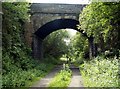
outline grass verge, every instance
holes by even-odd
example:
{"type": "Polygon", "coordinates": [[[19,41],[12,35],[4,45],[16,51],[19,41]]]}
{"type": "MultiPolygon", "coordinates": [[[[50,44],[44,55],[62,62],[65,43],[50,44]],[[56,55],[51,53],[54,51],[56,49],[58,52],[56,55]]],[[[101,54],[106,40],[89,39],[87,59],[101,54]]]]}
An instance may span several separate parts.
{"type": "Polygon", "coordinates": [[[71,79],[72,73],[70,69],[64,69],[62,70],[58,73],[57,74],[53,79],[48,86],[50,88],[48,89],[53,89],[54,86],[54,89],[60,89],[58,88],[66,89],[71,81],[71,79]]]}

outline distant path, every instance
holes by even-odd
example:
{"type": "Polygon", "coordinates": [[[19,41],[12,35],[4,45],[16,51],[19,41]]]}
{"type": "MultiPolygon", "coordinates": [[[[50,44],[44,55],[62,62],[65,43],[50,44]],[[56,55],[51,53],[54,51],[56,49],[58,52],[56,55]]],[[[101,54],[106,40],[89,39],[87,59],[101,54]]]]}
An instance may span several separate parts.
{"type": "Polygon", "coordinates": [[[71,65],[70,68],[72,71],[72,75],[73,73],[70,85],[69,84],[68,89],[70,88],[71,89],[70,87],[76,87],[73,89],[83,89],[84,85],[83,87],[82,77],[81,77],[79,69],[77,68],[73,65],[71,65]]]}
{"type": "MultiPolygon", "coordinates": [[[[34,87],[47,87],[50,82],[54,77],[56,73],[57,73],[61,70],[62,66],[63,65],[58,65],[58,66],[54,68],[51,72],[39,81],[34,85],[32,86],[33,88],[34,89],[34,87]]],[[[30,89],[32,89],[31,87],[30,89]]]]}

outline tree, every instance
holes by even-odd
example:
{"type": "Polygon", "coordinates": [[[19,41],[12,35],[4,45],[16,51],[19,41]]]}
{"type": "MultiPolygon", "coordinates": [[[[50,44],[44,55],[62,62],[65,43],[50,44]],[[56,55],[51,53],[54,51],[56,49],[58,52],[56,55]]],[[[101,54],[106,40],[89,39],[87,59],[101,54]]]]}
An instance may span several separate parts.
{"type": "Polygon", "coordinates": [[[79,32],[77,32],[75,36],[72,38],[71,39],[69,46],[69,55],[72,59],[76,59],[75,60],[79,58],[88,58],[89,57],[88,53],[89,55],[88,41],[89,40],[85,37],[79,32]]]}
{"type": "Polygon", "coordinates": [[[91,36],[93,36],[94,41],[96,44],[97,42],[100,49],[102,53],[103,50],[103,53],[105,49],[119,49],[118,44],[119,46],[120,40],[118,40],[118,38],[120,31],[119,33],[120,29],[119,27],[120,17],[119,19],[120,11],[119,13],[120,9],[120,3],[115,2],[109,3],[111,2],[102,2],[96,3],[98,2],[94,3],[96,2],[92,3],[86,6],[83,10],[79,17],[80,24],[80,28],[90,37],[91,36]]]}
{"type": "Polygon", "coordinates": [[[65,30],[60,30],[56,31],[52,33],[48,36],[45,38],[44,43],[44,53],[47,54],[51,55],[57,58],[61,57],[64,53],[65,55],[67,51],[68,53],[68,48],[66,43],[65,40],[66,39],[70,38],[69,37],[69,35],[67,31],[65,30]]]}

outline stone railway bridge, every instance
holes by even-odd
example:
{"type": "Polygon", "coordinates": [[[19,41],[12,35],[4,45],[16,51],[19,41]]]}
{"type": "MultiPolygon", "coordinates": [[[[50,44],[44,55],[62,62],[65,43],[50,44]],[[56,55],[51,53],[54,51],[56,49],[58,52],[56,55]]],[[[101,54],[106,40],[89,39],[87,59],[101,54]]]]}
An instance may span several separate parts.
{"type": "Polygon", "coordinates": [[[87,37],[87,34],[82,31],[83,30],[78,30],[76,25],[79,24],[79,20],[78,22],[80,12],[81,12],[84,6],[87,6],[84,4],[85,5],[75,4],[53,4],[37,3],[33,3],[31,7],[31,21],[30,23],[26,23],[26,29],[27,29],[26,33],[25,37],[26,36],[27,43],[31,45],[32,47],[32,54],[34,58],[39,59],[43,59],[43,42],[44,38],[50,34],[51,33],[57,30],[69,28],[72,29],[79,31],[81,33],[89,39],[91,39],[90,47],[91,49],[90,48],[91,57],[93,54],[93,50],[92,52],[93,48],[92,47],[93,37],[92,40],[91,37],[87,37]]]}

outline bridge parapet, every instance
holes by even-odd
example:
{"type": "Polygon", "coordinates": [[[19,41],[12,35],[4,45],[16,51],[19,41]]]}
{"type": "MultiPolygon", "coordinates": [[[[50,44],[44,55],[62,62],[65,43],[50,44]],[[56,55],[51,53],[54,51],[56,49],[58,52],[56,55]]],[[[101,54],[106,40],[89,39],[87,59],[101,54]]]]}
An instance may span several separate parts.
{"type": "Polygon", "coordinates": [[[83,4],[58,4],[50,3],[52,4],[48,3],[50,4],[42,3],[33,3],[31,7],[31,13],[49,13],[50,15],[50,13],[54,14],[52,13],[57,14],[65,13],[68,14],[73,14],[80,13],[80,12],[83,8],[83,7],[87,5],[83,4]]]}

